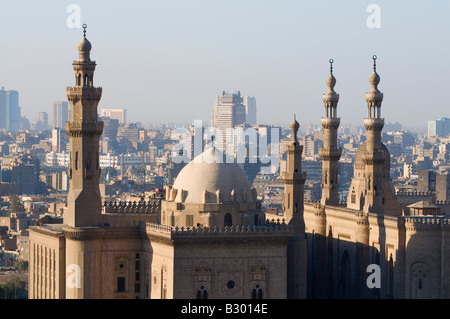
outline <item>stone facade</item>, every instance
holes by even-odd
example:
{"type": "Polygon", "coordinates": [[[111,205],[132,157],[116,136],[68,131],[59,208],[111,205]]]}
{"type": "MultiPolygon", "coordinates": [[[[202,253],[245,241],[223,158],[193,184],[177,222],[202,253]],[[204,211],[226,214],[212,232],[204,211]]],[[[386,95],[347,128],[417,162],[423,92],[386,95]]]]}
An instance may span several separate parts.
{"type": "MultiPolygon", "coordinates": [[[[374,66],[374,73],[369,77],[372,88],[366,95],[368,106],[368,117],[364,122],[367,132],[367,141],[360,146],[355,158],[355,171],[346,207],[339,204],[330,204],[329,193],[324,194],[321,203],[304,203],[304,213],[308,246],[308,298],[398,298],[450,298],[448,285],[450,278],[448,267],[450,249],[448,241],[450,220],[444,214],[428,216],[425,209],[415,210],[412,217],[412,204],[424,200],[432,200],[433,194],[424,192],[414,193],[396,192],[389,177],[390,162],[388,149],[380,142],[380,136],[384,121],[380,116],[383,95],[377,88],[380,80],[374,66]],[[371,274],[370,265],[379,265],[379,287],[369,287],[367,280],[371,274]]],[[[332,175],[330,165],[323,165],[323,175],[332,175]]],[[[437,208],[433,213],[438,214],[437,208]]],[[[337,198],[331,200],[336,202],[337,198]]]]}
{"type": "Polygon", "coordinates": [[[194,160],[181,171],[172,187],[167,187],[165,200],[134,203],[100,203],[98,142],[104,123],[97,121],[97,108],[102,89],[93,87],[93,77],[96,63],[90,60],[91,45],[85,36],[78,45],[80,59],[74,62],[76,85],[66,90],[73,110],[71,121],[65,124],[70,140],[70,151],[68,211],[64,214],[64,224],[40,225],[30,228],[30,298],[81,299],[160,299],[181,298],[186,299],[225,298],[253,299],[268,298],[277,299],[306,297],[306,244],[303,216],[303,191],[304,175],[301,171],[301,150],[296,145],[289,159],[290,163],[296,163],[286,173],[285,180],[290,186],[293,202],[287,210],[288,221],[267,221],[259,203],[242,169],[236,163],[228,164],[217,159],[222,154],[214,147],[205,151],[201,156],[216,159],[211,162],[194,160]]]}

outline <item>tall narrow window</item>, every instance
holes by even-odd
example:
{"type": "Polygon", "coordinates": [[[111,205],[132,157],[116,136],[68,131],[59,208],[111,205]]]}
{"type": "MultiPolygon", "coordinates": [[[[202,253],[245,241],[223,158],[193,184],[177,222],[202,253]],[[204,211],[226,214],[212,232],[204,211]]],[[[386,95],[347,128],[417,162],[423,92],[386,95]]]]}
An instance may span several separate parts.
{"type": "Polygon", "coordinates": [[[125,278],[123,277],[118,277],[117,280],[117,292],[125,292],[125,278]]]}
{"type": "Polygon", "coordinates": [[[224,218],[224,226],[226,226],[231,227],[232,225],[232,217],[230,213],[227,213],[224,218]]]}
{"type": "Polygon", "coordinates": [[[78,150],[75,154],[75,170],[78,170],[78,150]]]}

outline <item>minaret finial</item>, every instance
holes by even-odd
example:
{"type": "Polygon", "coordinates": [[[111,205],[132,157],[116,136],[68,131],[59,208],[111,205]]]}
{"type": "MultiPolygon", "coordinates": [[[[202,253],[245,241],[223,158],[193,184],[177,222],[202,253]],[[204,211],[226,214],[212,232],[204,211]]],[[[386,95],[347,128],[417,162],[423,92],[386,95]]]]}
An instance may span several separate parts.
{"type": "Polygon", "coordinates": [[[86,38],[86,34],[87,24],[83,24],[83,26],[82,26],[84,30],[83,32],[84,34],[84,38],[86,38]]]}
{"type": "Polygon", "coordinates": [[[374,72],[376,72],[376,64],[377,56],[376,55],[372,55],[374,56],[372,57],[374,62],[373,67],[374,72]]]}
{"type": "Polygon", "coordinates": [[[333,66],[334,60],[332,59],[329,60],[330,66],[330,74],[333,74],[333,66]]]}

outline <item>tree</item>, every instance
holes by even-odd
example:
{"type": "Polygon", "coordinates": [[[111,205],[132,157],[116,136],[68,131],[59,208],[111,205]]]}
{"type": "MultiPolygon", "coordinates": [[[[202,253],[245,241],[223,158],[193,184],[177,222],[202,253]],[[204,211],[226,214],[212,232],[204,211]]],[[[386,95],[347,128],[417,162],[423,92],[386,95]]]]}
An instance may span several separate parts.
{"type": "Polygon", "coordinates": [[[9,197],[10,203],[10,213],[16,213],[25,212],[25,208],[18,195],[12,195],[9,197]]]}
{"type": "Polygon", "coordinates": [[[28,270],[28,261],[20,260],[19,260],[15,262],[14,267],[20,270],[24,271],[28,270]]]}

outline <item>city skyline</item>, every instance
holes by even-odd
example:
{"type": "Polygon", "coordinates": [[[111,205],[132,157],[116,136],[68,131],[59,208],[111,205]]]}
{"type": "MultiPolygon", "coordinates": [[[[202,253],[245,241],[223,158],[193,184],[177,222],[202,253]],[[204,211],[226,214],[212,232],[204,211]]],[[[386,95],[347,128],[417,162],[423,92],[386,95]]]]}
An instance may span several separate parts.
{"type": "MultiPolygon", "coordinates": [[[[443,1],[424,3],[400,1],[393,3],[378,1],[382,28],[368,28],[367,23],[369,2],[358,3],[321,1],[317,3],[284,1],[274,4],[268,1],[251,1],[222,3],[205,1],[169,1],[162,3],[135,1],[131,7],[119,2],[95,2],[78,1],[82,23],[88,23],[88,36],[94,43],[92,57],[100,62],[96,82],[104,88],[104,98],[98,108],[127,108],[129,122],[156,123],[202,120],[208,123],[214,97],[222,91],[241,91],[243,95],[255,96],[258,101],[258,122],[270,124],[288,123],[295,112],[300,123],[319,123],[318,118],[323,115],[322,95],[326,90],[325,80],[329,70],[328,59],[335,59],[334,72],[337,79],[336,91],[341,95],[340,117],[343,123],[360,124],[366,113],[364,95],[370,88],[367,75],[371,71],[373,54],[378,55],[378,69],[382,75],[380,88],[386,95],[383,117],[392,122],[400,122],[406,127],[427,127],[427,121],[448,116],[446,105],[439,100],[446,87],[445,75],[450,66],[447,56],[450,52],[449,44],[444,40],[448,23],[444,16],[450,6],[443,1]]],[[[22,113],[29,119],[34,119],[37,111],[51,113],[52,101],[64,99],[66,83],[72,78],[70,67],[60,68],[75,59],[73,44],[82,33],[82,28],[68,28],[68,2],[49,1],[44,3],[2,3],[0,25],[6,50],[2,52],[0,85],[20,92],[22,113]],[[35,63],[41,51],[51,63],[35,63]]]]}

